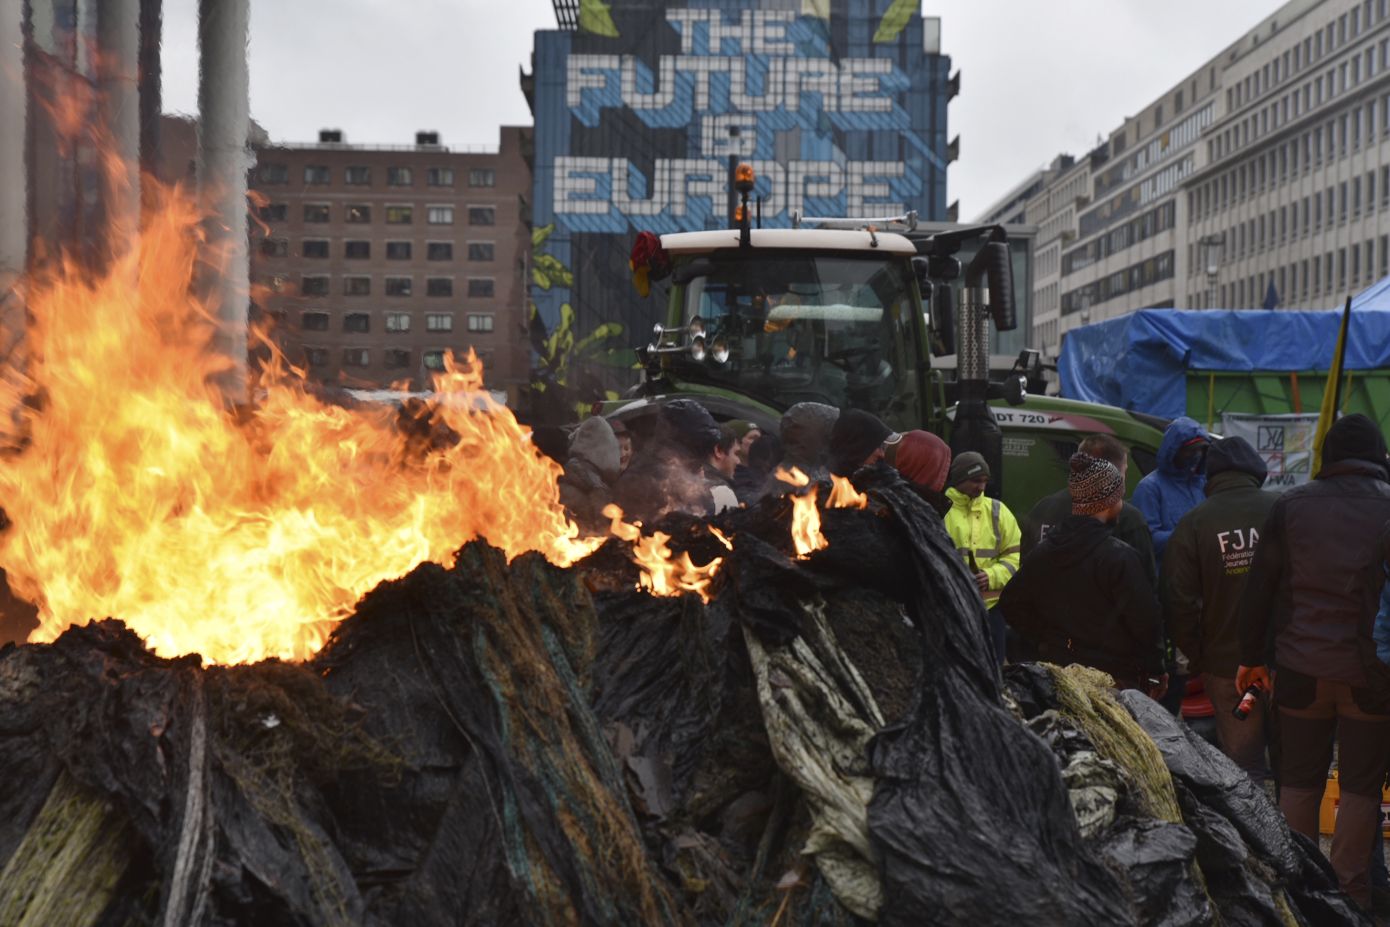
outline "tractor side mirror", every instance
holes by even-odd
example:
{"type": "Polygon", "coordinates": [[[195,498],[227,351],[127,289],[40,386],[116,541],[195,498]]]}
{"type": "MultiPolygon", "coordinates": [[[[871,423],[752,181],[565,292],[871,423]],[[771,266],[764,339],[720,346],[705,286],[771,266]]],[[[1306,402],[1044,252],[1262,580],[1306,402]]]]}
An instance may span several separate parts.
{"type": "Polygon", "coordinates": [[[955,323],[954,292],[949,284],[937,283],[924,292],[924,298],[929,296],[926,317],[928,325],[931,352],[935,356],[944,356],[954,354],[956,349],[954,334],[955,323]]]}
{"type": "Polygon", "coordinates": [[[988,291],[989,311],[997,331],[1013,331],[1017,326],[1017,321],[1013,286],[1011,253],[1008,244],[1003,242],[989,242],[982,246],[978,260],[982,260],[988,291]]]}

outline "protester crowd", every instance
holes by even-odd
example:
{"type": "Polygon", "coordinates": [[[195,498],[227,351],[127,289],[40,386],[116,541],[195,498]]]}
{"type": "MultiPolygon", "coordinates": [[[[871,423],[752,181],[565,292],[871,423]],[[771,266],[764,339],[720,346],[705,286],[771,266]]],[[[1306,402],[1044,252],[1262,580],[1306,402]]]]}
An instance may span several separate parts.
{"type": "Polygon", "coordinates": [[[1214,708],[1217,745],[1254,780],[1277,784],[1280,808],[1293,829],[1316,841],[1322,801],[1335,751],[1340,798],[1330,857],[1343,889],[1366,909],[1390,907],[1380,821],[1381,789],[1390,768],[1390,476],[1385,439],[1374,422],[1359,413],[1338,419],[1325,436],[1320,469],[1309,483],[1279,494],[1263,489],[1267,466],[1242,437],[1215,438],[1189,417],[1176,419],[1167,429],[1153,468],[1126,499],[1128,450],[1110,434],[1086,437],[1068,462],[1066,482],[1020,519],[988,491],[995,479],[984,457],[971,451],[954,456],[940,437],[925,431],[895,433],[870,413],[805,401],[787,410],[775,434],[747,421],[719,423],[693,399],[663,405],[654,429],[636,449],[624,426],[591,417],[572,433],[560,483],[561,501],[583,529],[606,529],[603,507],[615,501],[629,517],[649,523],[674,510],[705,515],[795,489],[792,468],[815,481],[884,463],[895,468],[938,514],[981,594],[986,632],[1000,661],[1036,660],[1090,666],[1110,674],[1118,688],[1140,689],[1178,713],[1185,692],[1204,689],[1214,708]]]}

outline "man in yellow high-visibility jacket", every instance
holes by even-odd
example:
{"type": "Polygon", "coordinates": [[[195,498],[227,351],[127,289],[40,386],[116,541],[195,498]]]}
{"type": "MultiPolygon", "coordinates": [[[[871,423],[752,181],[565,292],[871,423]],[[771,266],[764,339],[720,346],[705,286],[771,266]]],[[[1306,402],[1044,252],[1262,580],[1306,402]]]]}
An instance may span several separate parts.
{"type": "Polygon", "coordinates": [[[989,613],[989,629],[996,656],[1002,662],[1004,658],[1004,621],[995,606],[1004,587],[1016,573],[1020,562],[1022,534],[1015,517],[1000,500],[983,495],[991,474],[984,457],[973,451],[955,456],[950,469],[946,494],[952,505],[945,518],[945,526],[956,547],[973,574],[989,613]]]}

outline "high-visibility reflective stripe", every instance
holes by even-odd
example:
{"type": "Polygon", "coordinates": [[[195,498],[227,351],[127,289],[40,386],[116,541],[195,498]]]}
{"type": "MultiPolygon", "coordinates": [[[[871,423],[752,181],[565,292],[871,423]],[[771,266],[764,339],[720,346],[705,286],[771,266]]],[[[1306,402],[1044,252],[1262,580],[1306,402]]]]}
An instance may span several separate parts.
{"type": "Polygon", "coordinates": [[[1008,572],[1010,577],[1016,576],[1017,569],[1010,563],[1006,561],[1002,561],[1001,564],[1008,572]]]}
{"type": "Polygon", "coordinates": [[[1017,553],[1021,553],[1021,546],[1016,545],[1005,549],[1002,553],[1007,556],[1007,555],[1017,553]]]}
{"type": "Polygon", "coordinates": [[[974,552],[976,557],[996,558],[999,553],[997,549],[993,548],[987,549],[976,549],[974,552]]]}
{"type": "Polygon", "coordinates": [[[992,500],[991,513],[991,520],[993,532],[993,537],[997,546],[1002,540],[1002,535],[1000,525],[1000,521],[1002,504],[999,499],[992,500]]]}

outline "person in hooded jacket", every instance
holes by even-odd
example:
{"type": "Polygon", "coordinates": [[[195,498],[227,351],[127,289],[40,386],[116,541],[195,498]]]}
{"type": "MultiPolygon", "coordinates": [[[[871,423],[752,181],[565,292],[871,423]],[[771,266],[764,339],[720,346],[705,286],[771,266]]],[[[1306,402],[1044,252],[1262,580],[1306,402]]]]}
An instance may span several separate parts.
{"type": "Polygon", "coordinates": [[[1292,829],[1317,840],[1320,806],[1336,742],[1340,793],[1330,859],[1343,890],[1365,908],[1371,899],[1367,852],[1378,827],[1382,784],[1390,757],[1390,670],[1377,659],[1372,627],[1383,584],[1381,532],[1390,517],[1390,487],[1385,440],[1375,422],[1362,414],[1351,414],[1334,423],[1324,438],[1321,468],[1312,481],[1284,492],[1271,507],[1240,605],[1237,692],[1256,684],[1271,694],[1280,744],[1278,761],[1279,805],[1292,829]],[[1268,666],[1271,637],[1275,672],[1268,666]]]}
{"type": "MultiPolygon", "coordinates": [[[[1210,439],[1208,433],[1193,419],[1181,416],[1169,425],[1160,444],[1155,469],[1140,480],[1132,496],[1132,503],[1145,517],[1151,534],[1155,563],[1161,569],[1167,542],[1180,519],[1204,499],[1205,459],[1210,439]]],[[[1172,682],[1163,703],[1173,715],[1179,715],[1189,667],[1184,653],[1179,648],[1169,647],[1172,682]]]]}
{"type": "Polygon", "coordinates": [[[1124,481],[1112,463],[1079,452],[1070,458],[1068,484],[1074,512],[1049,532],[1002,591],[998,605],[1008,623],[1043,660],[1063,665],[1077,662],[1110,674],[1118,687],[1144,690],[1152,697],[1160,697],[1166,687],[1162,619],[1156,594],[1148,581],[1138,552],[1114,536],[1111,527],[1122,508],[1124,481]]]}
{"type": "MultiPolygon", "coordinates": [[[[831,433],[840,414],[840,410],[825,404],[813,402],[803,402],[792,405],[784,414],[779,427],[782,449],[780,468],[789,470],[793,468],[799,469],[813,481],[828,478],[827,459],[831,433]]],[[[795,487],[778,479],[775,470],[768,478],[764,493],[782,494],[795,487]]]]}
{"type": "Polygon", "coordinates": [[[662,405],[654,434],[642,444],[627,469],[620,475],[614,488],[614,500],[627,519],[652,524],[666,514],[677,511],[700,516],[713,514],[714,502],[703,471],[720,438],[720,429],[705,407],[691,399],[676,399],[662,405]]]}
{"type": "Polygon", "coordinates": [[[949,446],[938,436],[926,431],[914,430],[903,433],[895,454],[894,463],[899,472],[928,503],[944,518],[952,506],[945,493],[952,457],[949,446]]]}
{"type": "Polygon", "coordinates": [[[761,498],[768,483],[783,457],[783,450],[780,438],[776,434],[764,433],[758,436],[749,448],[747,456],[748,465],[736,469],[733,481],[733,486],[738,502],[746,506],[753,504],[761,498]]]}
{"type": "Polygon", "coordinates": [[[850,409],[843,412],[834,423],[829,439],[828,460],[830,472],[834,475],[848,478],[861,468],[870,466],[884,459],[892,466],[902,434],[893,431],[876,416],[864,410],[850,409]]]}
{"type": "MultiPolygon", "coordinates": [[[[1064,486],[1061,490],[1038,501],[1022,522],[1022,555],[1025,560],[1049,530],[1071,515],[1072,504],[1069,490],[1064,486]]],[[[1158,580],[1153,551],[1153,543],[1145,516],[1134,506],[1126,501],[1114,526],[1115,537],[1138,550],[1147,573],[1156,589],[1158,580]]],[[[1077,450],[1090,456],[1108,460],[1118,469],[1123,480],[1127,475],[1129,460],[1128,448],[1111,434],[1093,434],[1082,439],[1077,450]]]]}
{"type": "Polygon", "coordinates": [[[590,535],[606,533],[611,521],[602,514],[604,507],[613,502],[613,486],[620,473],[620,450],[618,440],[609,422],[601,417],[595,416],[585,420],[570,438],[568,456],[558,483],[561,503],[582,531],[590,535]]]}
{"type": "Polygon", "coordinates": [[[728,422],[720,426],[720,437],[705,467],[704,474],[711,493],[716,514],[730,508],[736,508],[739,503],[734,487],[733,482],[739,458],[738,453],[739,433],[728,422]]]}
{"type": "Polygon", "coordinates": [[[1238,612],[1262,531],[1278,495],[1262,489],[1268,469],[1256,450],[1240,436],[1213,441],[1207,456],[1205,491],[1207,498],[1180,520],[1169,540],[1164,561],[1162,589],[1166,624],[1176,644],[1189,659],[1191,672],[1201,672],[1203,685],[1215,708],[1217,740],[1221,750],[1258,783],[1267,776],[1264,706],[1258,700],[1247,718],[1240,720],[1231,714],[1241,696],[1234,687],[1239,658],[1238,612]]]}
{"type": "Polygon", "coordinates": [[[1151,535],[1155,559],[1160,568],[1168,540],[1181,517],[1204,500],[1205,457],[1210,438],[1205,429],[1193,419],[1185,416],[1175,419],[1166,429],[1158,451],[1155,469],[1140,480],[1132,496],[1132,503],[1145,516],[1151,535]]]}
{"type": "Polygon", "coordinates": [[[1001,592],[1013,578],[1018,570],[1021,554],[1021,531],[1015,518],[1004,502],[984,495],[992,473],[983,455],[976,452],[964,452],[953,457],[948,473],[945,495],[951,505],[943,517],[944,526],[975,579],[987,609],[992,647],[1000,665],[1005,661],[1007,632],[1005,620],[996,607],[1001,592]]]}

